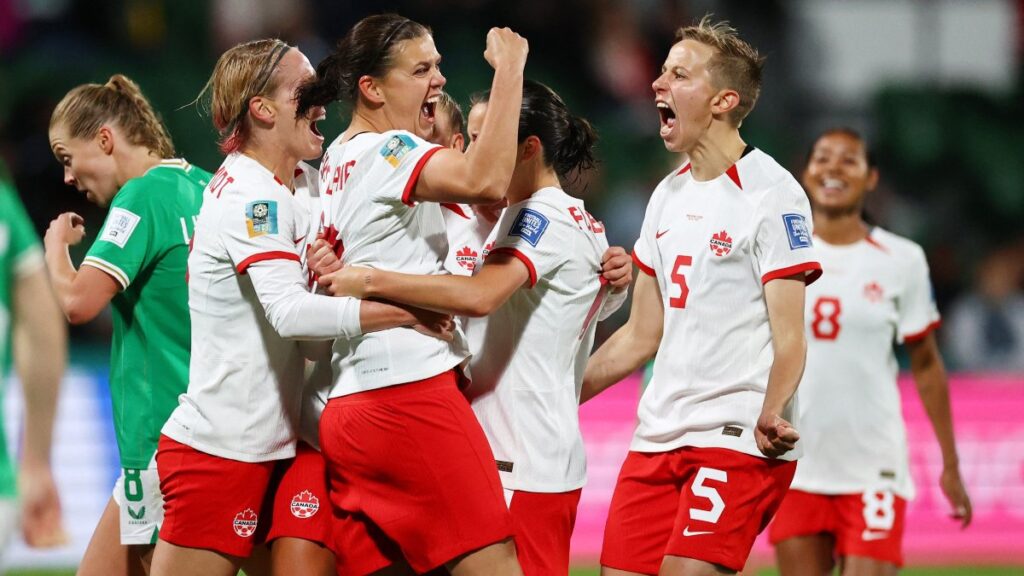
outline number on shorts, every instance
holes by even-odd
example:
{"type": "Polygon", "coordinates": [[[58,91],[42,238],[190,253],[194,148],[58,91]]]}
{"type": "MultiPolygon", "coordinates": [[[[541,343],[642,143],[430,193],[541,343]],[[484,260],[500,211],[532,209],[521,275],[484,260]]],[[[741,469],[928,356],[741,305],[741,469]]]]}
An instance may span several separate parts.
{"type": "Polygon", "coordinates": [[[893,493],[889,491],[871,491],[863,493],[862,500],[864,504],[863,515],[867,528],[873,530],[888,531],[893,527],[895,520],[894,502],[895,498],[893,493]]]}
{"type": "Polygon", "coordinates": [[[685,308],[689,291],[685,275],[679,271],[681,267],[687,267],[692,265],[692,257],[684,255],[678,255],[674,263],[670,277],[671,281],[680,287],[680,295],[677,297],[669,297],[669,303],[670,307],[677,308],[685,308]]]}
{"type": "Polygon", "coordinates": [[[128,469],[124,469],[124,489],[125,497],[128,501],[135,502],[143,501],[144,493],[143,484],[141,476],[142,469],[128,469]]]}
{"type": "Polygon", "coordinates": [[[712,506],[710,510],[695,508],[689,508],[690,519],[711,523],[717,523],[725,508],[725,504],[719,493],[715,488],[703,485],[705,481],[709,480],[723,483],[727,483],[727,473],[721,470],[703,467],[698,470],[691,486],[692,493],[697,497],[709,500],[712,506]]]}
{"type": "Polygon", "coordinates": [[[834,297],[823,296],[818,298],[815,303],[813,309],[813,313],[812,332],[817,339],[826,340],[834,340],[838,337],[841,327],[839,320],[842,311],[841,304],[838,298],[834,297]]]}

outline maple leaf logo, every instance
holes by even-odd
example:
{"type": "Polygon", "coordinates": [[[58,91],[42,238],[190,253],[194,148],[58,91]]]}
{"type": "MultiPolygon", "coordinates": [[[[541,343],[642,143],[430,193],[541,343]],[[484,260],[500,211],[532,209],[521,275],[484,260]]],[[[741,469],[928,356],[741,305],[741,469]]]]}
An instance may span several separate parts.
{"type": "Polygon", "coordinates": [[[235,515],[233,522],[233,527],[236,534],[243,538],[247,538],[252,536],[256,530],[258,519],[257,515],[250,507],[235,515]]]}
{"type": "Polygon", "coordinates": [[[310,490],[305,490],[295,495],[291,501],[290,506],[290,510],[293,515],[298,518],[308,518],[316,514],[319,509],[319,500],[310,490]]]}
{"type": "Polygon", "coordinates": [[[876,303],[881,301],[884,297],[884,290],[877,282],[873,281],[864,286],[864,296],[868,301],[876,303]]]}
{"type": "Polygon", "coordinates": [[[459,265],[467,270],[472,271],[475,269],[478,253],[470,248],[469,246],[465,246],[456,253],[456,260],[459,265]]]}
{"type": "Polygon", "coordinates": [[[726,255],[731,251],[732,245],[732,239],[725,230],[723,230],[713,235],[710,241],[710,249],[715,255],[720,257],[726,255]]]}

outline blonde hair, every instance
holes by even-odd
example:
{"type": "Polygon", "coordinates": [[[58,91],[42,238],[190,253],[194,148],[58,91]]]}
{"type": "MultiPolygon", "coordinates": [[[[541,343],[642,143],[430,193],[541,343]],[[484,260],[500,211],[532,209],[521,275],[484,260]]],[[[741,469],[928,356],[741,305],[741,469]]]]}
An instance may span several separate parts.
{"type": "Polygon", "coordinates": [[[740,103],[728,113],[728,119],[737,127],[753,108],[760,94],[763,67],[765,60],[756,49],[739,37],[737,32],[727,21],[713,22],[710,14],[704,16],[698,24],[678,29],[675,38],[676,43],[688,39],[704,44],[714,49],[715,53],[708,64],[709,71],[718,88],[729,88],[734,90],[740,95],[740,103]]]}
{"type": "Polygon", "coordinates": [[[465,118],[461,107],[458,103],[451,95],[446,92],[442,92],[437,103],[437,111],[447,115],[452,133],[453,134],[462,134],[465,122],[465,118]]]}
{"type": "Polygon", "coordinates": [[[156,113],[135,82],[123,75],[115,74],[104,85],[92,83],[80,85],[68,92],[55,108],[51,116],[49,127],[64,126],[71,138],[93,138],[104,124],[113,123],[120,127],[131,144],[142,146],[163,158],[172,158],[175,154],[173,144],[166,129],[156,113]]]}
{"type": "Polygon", "coordinates": [[[271,95],[278,87],[279,80],[275,73],[281,60],[291,46],[279,39],[262,39],[236,45],[220,56],[210,78],[197,99],[210,95],[208,105],[214,125],[221,137],[220,148],[223,153],[228,154],[239,149],[249,137],[248,104],[253,97],[271,95]]]}

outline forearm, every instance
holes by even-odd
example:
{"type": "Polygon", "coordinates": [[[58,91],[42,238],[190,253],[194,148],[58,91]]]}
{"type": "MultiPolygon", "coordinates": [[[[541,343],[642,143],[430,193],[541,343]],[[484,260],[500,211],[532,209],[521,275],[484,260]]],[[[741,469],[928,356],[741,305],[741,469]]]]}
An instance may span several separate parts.
{"type": "Polygon", "coordinates": [[[774,359],[769,375],[762,412],[766,414],[781,415],[792,399],[796,392],[804,370],[806,355],[806,341],[801,332],[782,339],[773,341],[774,353],[774,359]]]}
{"type": "Polygon", "coordinates": [[[70,316],[69,311],[74,309],[75,305],[74,282],[77,275],[77,271],[72,263],[67,245],[54,246],[48,243],[45,247],[45,260],[49,275],[52,288],[61,309],[65,316],[70,316]]]}
{"type": "Polygon", "coordinates": [[[247,270],[267,319],[279,336],[286,339],[303,340],[313,340],[356,337],[364,333],[361,325],[362,309],[360,301],[353,298],[338,298],[309,293],[297,262],[273,260],[251,265],[247,270]]]}
{"type": "Polygon", "coordinates": [[[658,340],[640,337],[632,324],[628,323],[613,334],[590,358],[585,371],[582,388],[580,402],[585,402],[632,374],[655,355],[659,344],[658,340]]]}
{"type": "Polygon", "coordinates": [[[914,377],[921,400],[933,428],[942,453],[944,466],[948,468],[956,467],[959,463],[952,420],[947,374],[941,359],[936,359],[927,365],[913,368],[914,377]]]}
{"type": "Polygon", "coordinates": [[[502,66],[495,71],[486,113],[480,135],[467,152],[466,157],[470,181],[480,183],[483,194],[481,200],[493,202],[503,197],[515,166],[517,152],[519,111],[522,103],[523,81],[524,74],[520,67],[502,66]]]}
{"type": "Polygon", "coordinates": [[[380,302],[369,300],[360,300],[360,323],[363,333],[368,333],[393,328],[414,325],[417,321],[416,316],[406,308],[385,302],[380,302]]]}
{"type": "Polygon", "coordinates": [[[366,269],[365,284],[365,297],[370,298],[383,299],[437,312],[463,316],[477,317],[486,315],[499,305],[497,295],[477,277],[467,277],[451,275],[414,275],[380,270],[366,269]]]}

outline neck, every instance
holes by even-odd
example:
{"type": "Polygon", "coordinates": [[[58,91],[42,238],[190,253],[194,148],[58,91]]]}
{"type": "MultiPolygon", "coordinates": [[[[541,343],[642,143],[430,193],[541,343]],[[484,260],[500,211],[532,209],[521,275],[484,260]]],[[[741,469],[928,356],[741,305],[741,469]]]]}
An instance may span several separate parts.
{"type": "Polygon", "coordinates": [[[346,141],[355,135],[364,132],[382,133],[387,131],[396,129],[383,112],[383,108],[377,109],[368,109],[361,106],[357,106],[354,112],[349,127],[345,130],[342,141],[346,141]]]}
{"type": "Polygon", "coordinates": [[[853,244],[867,237],[870,229],[860,216],[859,206],[857,210],[839,214],[831,214],[821,210],[813,210],[814,234],[829,244],[838,245],[853,244]]]}
{"type": "Polygon", "coordinates": [[[545,167],[545,168],[532,174],[526,178],[514,178],[506,193],[506,197],[510,205],[520,202],[529,198],[538,191],[544,188],[550,187],[561,188],[561,183],[556,173],[552,169],[545,167]]]}
{"type": "Polygon", "coordinates": [[[161,159],[158,154],[140,146],[134,146],[124,151],[118,160],[118,167],[117,184],[119,189],[130,179],[141,176],[147,171],[160,163],[161,159]]]}
{"type": "Polygon", "coordinates": [[[722,121],[713,121],[708,130],[692,149],[687,151],[690,159],[691,170],[696,181],[708,181],[717,178],[737,162],[741,157],[746,146],[737,129],[722,121]]]}
{"type": "Polygon", "coordinates": [[[240,152],[254,160],[269,171],[286,187],[292,189],[295,169],[301,159],[289,155],[279,146],[261,146],[257,141],[251,145],[243,146],[240,152]]]}

